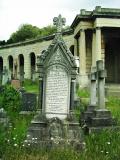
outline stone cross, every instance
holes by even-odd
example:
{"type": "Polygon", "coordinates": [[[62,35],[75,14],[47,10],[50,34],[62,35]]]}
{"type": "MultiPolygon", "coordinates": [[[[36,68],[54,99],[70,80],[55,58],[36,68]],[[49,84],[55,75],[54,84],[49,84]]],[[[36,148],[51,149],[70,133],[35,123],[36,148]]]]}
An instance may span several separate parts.
{"type": "Polygon", "coordinates": [[[96,71],[97,75],[98,84],[97,82],[98,88],[98,108],[102,110],[105,110],[105,87],[104,89],[105,85],[105,78],[107,74],[106,75],[106,70],[104,69],[103,60],[98,60],[96,63],[97,67],[97,73],[96,71]]]}
{"type": "Polygon", "coordinates": [[[96,74],[96,67],[92,67],[90,75],[89,74],[90,80],[90,106],[96,106],[97,99],[96,98],[96,79],[97,81],[96,74]]]}
{"type": "Polygon", "coordinates": [[[57,28],[57,33],[61,33],[62,31],[62,26],[65,25],[66,19],[61,17],[61,15],[57,16],[59,17],[54,17],[53,22],[54,26],[55,24],[57,28]]]}

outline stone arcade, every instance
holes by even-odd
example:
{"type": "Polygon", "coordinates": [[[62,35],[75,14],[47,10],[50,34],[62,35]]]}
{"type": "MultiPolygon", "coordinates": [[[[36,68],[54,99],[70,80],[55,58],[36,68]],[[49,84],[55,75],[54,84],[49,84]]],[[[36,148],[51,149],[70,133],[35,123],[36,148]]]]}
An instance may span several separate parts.
{"type": "MultiPolygon", "coordinates": [[[[63,33],[63,38],[67,46],[71,51],[74,56],[78,56],[80,61],[79,74],[78,82],[81,87],[86,87],[89,81],[88,76],[91,71],[91,67],[95,66],[97,60],[104,60],[105,67],[107,70],[107,76],[106,81],[109,88],[111,83],[113,87],[117,86],[114,84],[120,84],[119,67],[120,69],[120,47],[119,43],[120,39],[120,9],[110,8],[103,8],[97,5],[93,11],[88,11],[83,8],[75,18],[71,26],[72,29],[68,30],[63,33]]],[[[23,42],[2,46],[0,48],[0,80],[1,76],[4,66],[6,66],[9,72],[9,69],[14,77],[16,74],[19,79],[21,74],[25,72],[24,77],[26,79],[32,79],[33,75],[36,70],[35,64],[37,55],[43,51],[41,50],[47,49],[54,37],[54,35],[49,35],[51,36],[31,40],[27,40],[23,42]]],[[[118,93],[118,87],[116,87],[118,93]]]]}
{"type": "Polygon", "coordinates": [[[74,103],[74,84],[76,77],[76,69],[77,69],[76,65],[75,60],[71,52],[68,50],[62,37],[62,27],[65,23],[65,19],[60,16],[53,18],[54,25],[58,26],[57,27],[57,32],[54,39],[51,44],[45,52],[44,50],[38,58],[37,66],[38,66],[39,79],[40,85],[39,102],[39,106],[41,110],[39,114],[34,118],[28,131],[29,137],[28,142],[33,144],[32,139],[37,139],[36,142],[39,146],[45,146],[50,147],[58,145],[66,146],[67,145],[71,145],[76,148],[82,148],[83,146],[82,131],[72,111],[74,103]]]}

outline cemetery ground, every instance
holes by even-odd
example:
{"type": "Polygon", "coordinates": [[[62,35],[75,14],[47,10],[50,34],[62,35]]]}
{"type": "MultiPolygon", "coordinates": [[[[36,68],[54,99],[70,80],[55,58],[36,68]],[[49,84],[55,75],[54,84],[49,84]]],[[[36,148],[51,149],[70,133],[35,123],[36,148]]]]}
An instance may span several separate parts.
{"type": "MultiPolygon", "coordinates": [[[[7,85],[6,90],[4,93],[5,95],[0,96],[0,106],[2,106],[6,109],[9,116],[10,122],[9,127],[5,127],[1,125],[0,126],[0,158],[3,160],[104,160],[114,160],[112,159],[119,160],[120,158],[120,131],[114,132],[116,131],[103,131],[99,133],[94,133],[89,135],[85,135],[85,148],[83,151],[79,150],[75,151],[74,149],[65,147],[67,148],[42,149],[36,149],[32,147],[28,143],[28,147],[25,147],[24,142],[27,134],[27,130],[30,123],[35,113],[33,113],[29,115],[19,115],[20,100],[16,92],[9,86],[8,87],[7,85]]],[[[111,110],[112,114],[117,120],[118,125],[120,125],[120,99],[115,97],[107,97],[107,100],[106,105],[109,110],[111,110]]],[[[80,107],[75,110],[76,115],[77,117],[79,113],[84,110],[88,103],[89,92],[85,90],[80,90],[79,89],[78,94],[81,100],[81,104],[80,107]]],[[[24,84],[25,89],[30,92],[38,93],[38,83],[31,84],[33,83],[27,80],[24,84]]],[[[33,144],[35,141],[35,139],[33,139],[33,144]]]]}

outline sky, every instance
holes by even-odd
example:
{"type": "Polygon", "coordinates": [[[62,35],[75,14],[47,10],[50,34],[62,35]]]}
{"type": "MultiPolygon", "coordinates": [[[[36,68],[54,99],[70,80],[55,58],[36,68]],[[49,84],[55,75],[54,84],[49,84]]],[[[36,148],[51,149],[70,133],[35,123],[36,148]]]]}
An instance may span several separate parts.
{"type": "Polygon", "coordinates": [[[66,18],[66,25],[71,25],[76,15],[79,14],[81,9],[92,10],[96,7],[94,6],[100,6],[104,8],[120,8],[120,0],[0,0],[0,40],[8,40],[11,34],[17,30],[22,24],[31,24],[40,28],[44,27],[48,25],[52,25],[53,23],[53,18],[58,16],[61,13],[62,17],[66,18]]]}

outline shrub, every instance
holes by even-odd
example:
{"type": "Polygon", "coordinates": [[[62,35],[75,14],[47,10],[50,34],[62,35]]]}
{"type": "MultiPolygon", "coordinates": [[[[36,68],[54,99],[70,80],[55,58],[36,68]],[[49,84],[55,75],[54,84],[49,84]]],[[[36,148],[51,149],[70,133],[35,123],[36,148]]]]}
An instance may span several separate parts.
{"type": "Polygon", "coordinates": [[[18,92],[12,87],[8,85],[6,86],[4,86],[3,91],[0,98],[0,103],[1,107],[5,109],[10,117],[13,117],[19,113],[20,109],[21,102],[20,100],[20,96],[18,92]]]}

